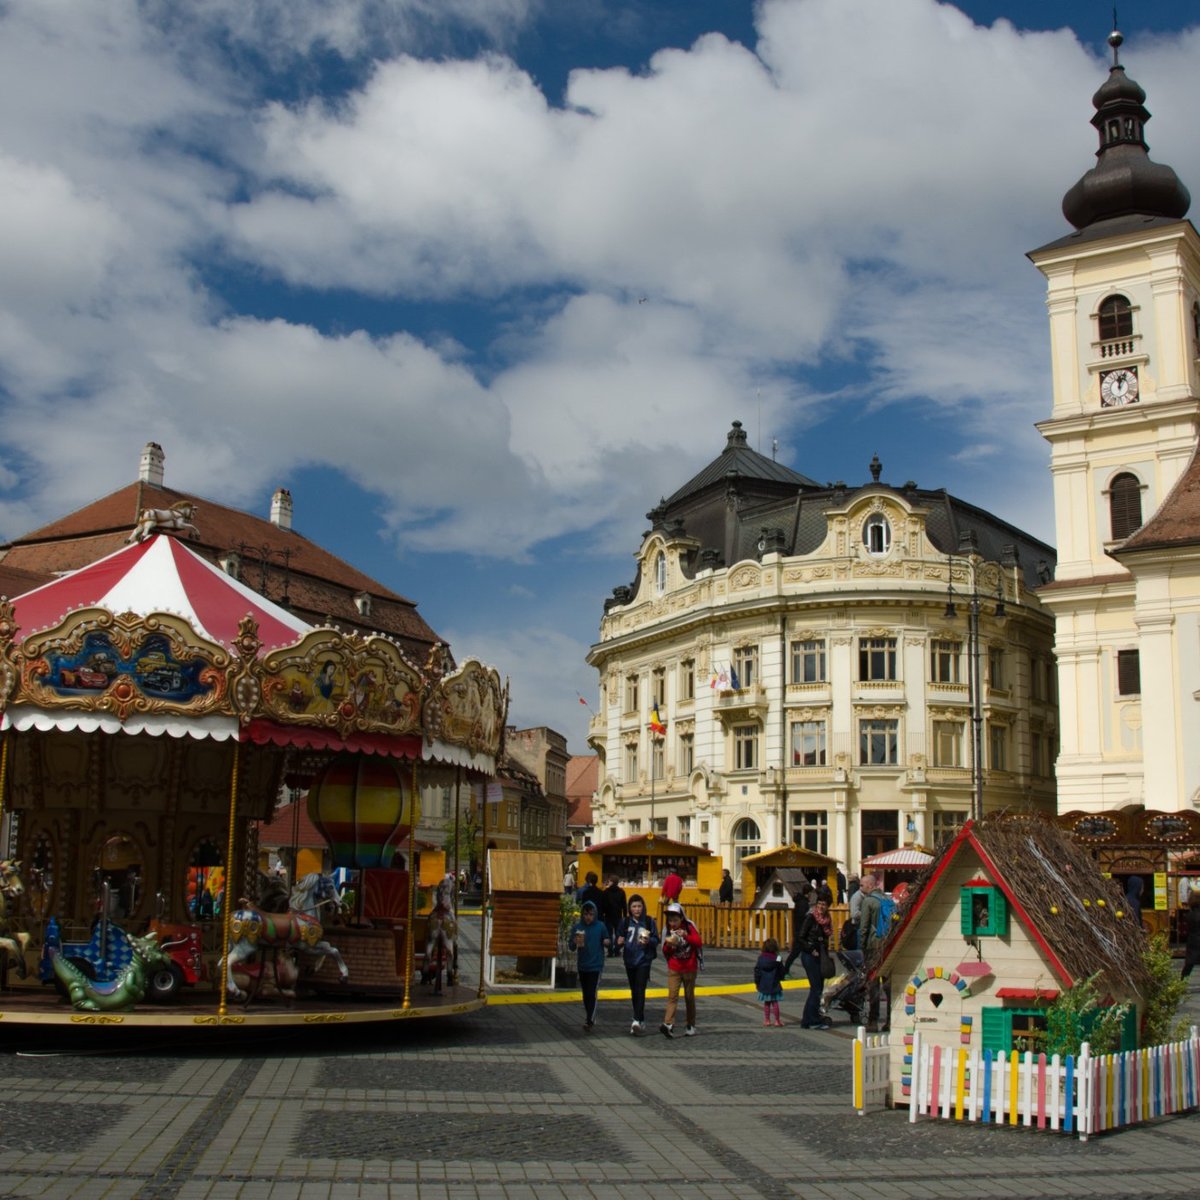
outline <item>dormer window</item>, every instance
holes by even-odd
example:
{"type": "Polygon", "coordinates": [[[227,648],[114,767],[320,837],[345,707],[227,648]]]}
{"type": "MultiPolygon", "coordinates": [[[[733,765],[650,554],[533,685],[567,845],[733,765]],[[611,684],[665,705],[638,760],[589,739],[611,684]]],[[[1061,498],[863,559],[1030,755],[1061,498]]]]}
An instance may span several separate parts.
{"type": "Polygon", "coordinates": [[[220,556],[218,560],[222,571],[234,579],[240,579],[241,560],[239,553],[232,551],[228,551],[220,556]]]}
{"type": "Polygon", "coordinates": [[[891,533],[890,524],[882,514],[874,514],[868,518],[863,527],[863,543],[868,553],[874,556],[883,556],[889,552],[891,543],[891,533]]]}
{"type": "Polygon", "coordinates": [[[361,592],[354,595],[354,603],[359,615],[363,617],[370,617],[371,613],[371,597],[369,593],[361,592]]]}
{"type": "Polygon", "coordinates": [[[667,565],[665,553],[661,551],[657,555],[655,560],[654,573],[655,585],[656,593],[660,595],[664,593],[666,589],[667,575],[667,565]]]}
{"type": "Polygon", "coordinates": [[[1107,297],[1101,304],[1098,311],[1098,332],[1100,340],[1105,341],[1114,339],[1131,337],[1133,333],[1133,310],[1128,299],[1122,295],[1117,294],[1107,297]]]}

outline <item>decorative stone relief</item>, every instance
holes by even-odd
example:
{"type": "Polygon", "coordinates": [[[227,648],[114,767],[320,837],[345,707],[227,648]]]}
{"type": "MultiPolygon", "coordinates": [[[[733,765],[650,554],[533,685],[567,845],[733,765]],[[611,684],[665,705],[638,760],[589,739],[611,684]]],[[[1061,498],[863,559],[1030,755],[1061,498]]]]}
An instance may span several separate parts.
{"type": "Polygon", "coordinates": [[[761,580],[761,571],[757,567],[744,566],[736,569],[729,577],[729,584],[732,590],[743,590],[760,585],[761,580]]]}

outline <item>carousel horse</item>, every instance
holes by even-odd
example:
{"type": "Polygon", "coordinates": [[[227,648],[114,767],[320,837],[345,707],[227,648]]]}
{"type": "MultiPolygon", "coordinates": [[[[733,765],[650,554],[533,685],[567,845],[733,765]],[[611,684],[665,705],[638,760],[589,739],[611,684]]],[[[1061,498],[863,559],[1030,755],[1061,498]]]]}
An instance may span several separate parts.
{"type": "Polygon", "coordinates": [[[25,978],[27,974],[25,951],[30,943],[30,935],[24,931],[14,931],[10,929],[10,905],[26,891],[20,873],[20,861],[7,859],[0,861],[0,951],[6,964],[9,958],[15,963],[19,977],[25,978]]]}
{"type": "Polygon", "coordinates": [[[423,983],[434,982],[434,993],[440,995],[442,991],[442,974],[444,966],[447,986],[453,986],[455,982],[455,947],[457,931],[453,904],[455,876],[447,874],[437,886],[433,907],[428,918],[428,934],[424,955],[423,983]]]}
{"type": "Polygon", "coordinates": [[[141,511],[136,525],[126,540],[129,543],[144,541],[154,533],[163,532],[179,533],[190,531],[196,538],[200,532],[192,522],[198,507],[190,501],[178,501],[168,509],[147,508],[141,511]]]}
{"type": "Polygon", "coordinates": [[[339,950],[324,939],[324,930],[317,916],[323,906],[339,903],[337,888],[331,877],[312,872],[299,880],[291,892],[289,912],[271,913],[252,907],[242,907],[232,914],[230,925],[230,948],[224,971],[228,993],[237,1000],[250,999],[234,979],[234,968],[250,960],[261,950],[273,950],[276,964],[275,977],[280,993],[290,999],[295,999],[295,978],[279,961],[293,952],[318,960],[327,955],[335,960],[342,983],[348,982],[349,972],[339,950]]]}

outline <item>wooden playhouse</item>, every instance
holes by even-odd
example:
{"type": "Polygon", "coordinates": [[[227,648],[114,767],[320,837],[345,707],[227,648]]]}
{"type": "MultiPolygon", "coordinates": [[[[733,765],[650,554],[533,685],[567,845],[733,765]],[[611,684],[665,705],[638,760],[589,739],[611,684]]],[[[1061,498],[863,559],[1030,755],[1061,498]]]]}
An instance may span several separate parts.
{"type": "Polygon", "coordinates": [[[960,1046],[1001,1052],[1039,1050],[1045,1038],[1047,1007],[1066,989],[1093,976],[1106,1004],[1131,1004],[1123,1029],[1121,1049],[1134,1048],[1147,980],[1143,963],[1144,935],[1136,915],[1124,912],[1121,888],[1102,876],[1090,856],[1044,818],[1011,816],[966,824],[923,875],[872,970],[890,981],[892,1042],[889,1099],[894,1104],[907,1103],[911,1077],[908,1059],[915,1030],[924,1044],[956,1051],[960,1046]]]}

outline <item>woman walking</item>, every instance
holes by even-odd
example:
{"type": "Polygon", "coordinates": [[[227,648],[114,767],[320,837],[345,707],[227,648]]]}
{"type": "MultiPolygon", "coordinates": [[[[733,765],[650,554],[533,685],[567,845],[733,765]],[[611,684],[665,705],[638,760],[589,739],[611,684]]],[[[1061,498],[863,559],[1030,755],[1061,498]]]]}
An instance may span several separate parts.
{"type": "Polygon", "coordinates": [[[628,902],[628,913],[616,942],[622,950],[624,963],[629,984],[633,1017],[630,1032],[634,1037],[645,1033],[645,995],[651,968],[660,941],[656,921],[647,913],[643,897],[634,894],[628,902]]]}
{"type": "Polygon", "coordinates": [[[822,956],[829,953],[832,925],[827,903],[822,896],[814,901],[799,930],[797,939],[800,949],[800,958],[806,974],[809,987],[800,1027],[808,1029],[828,1030],[832,1026],[821,1014],[821,1004],[825,983],[821,965],[822,956]]]}

